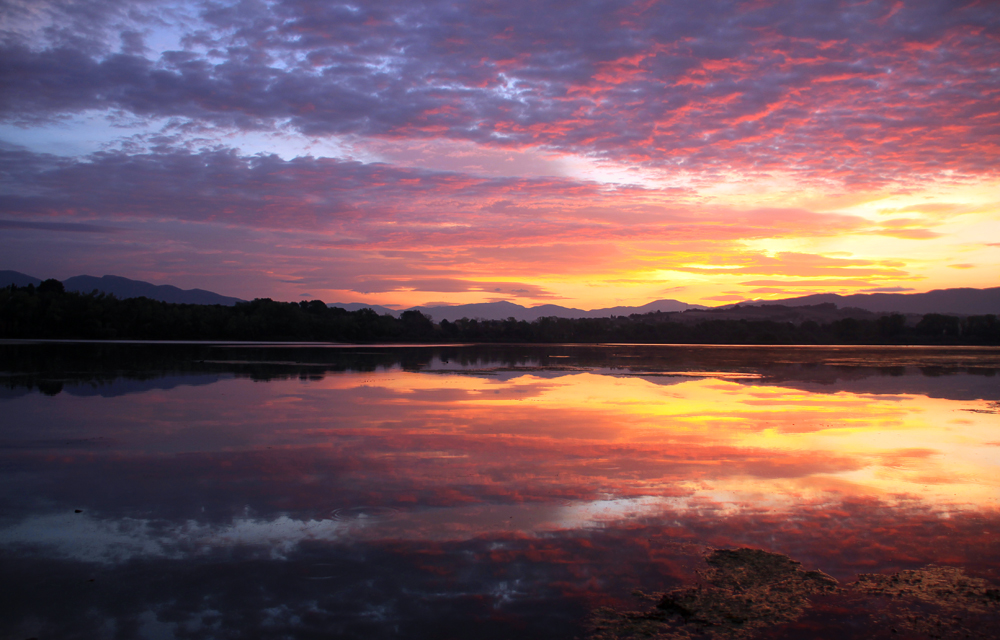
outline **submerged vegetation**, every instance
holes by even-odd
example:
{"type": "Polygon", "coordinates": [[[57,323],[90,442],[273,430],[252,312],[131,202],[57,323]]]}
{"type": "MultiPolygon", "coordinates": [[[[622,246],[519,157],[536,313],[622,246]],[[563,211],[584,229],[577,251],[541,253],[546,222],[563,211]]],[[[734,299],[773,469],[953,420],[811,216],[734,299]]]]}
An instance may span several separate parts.
{"type": "Polygon", "coordinates": [[[889,344],[1000,345],[1000,321],[995,315],[959,316],[933,313],[914,318],[893,314],[842,317],[828,321],[806,320],[798,322],[769,319],[725,318],[685,317],[685,313],[654,313],[604,318],[571,319],[548,317],[533,321],[464,319],[438,322],[416,310],[402,312],[399,318],[365,309],[351,312],[317,300],[289,303],[263,298],[231,306],[164,303],[146,298],[121,299],[98,292],[84,294],[64,291],[60,282],[51,279],[38,286],[0,288],[0,339],[105,339],[369,342],[422,342],[571,343],[617,342],[695,344],[889,344]]]}

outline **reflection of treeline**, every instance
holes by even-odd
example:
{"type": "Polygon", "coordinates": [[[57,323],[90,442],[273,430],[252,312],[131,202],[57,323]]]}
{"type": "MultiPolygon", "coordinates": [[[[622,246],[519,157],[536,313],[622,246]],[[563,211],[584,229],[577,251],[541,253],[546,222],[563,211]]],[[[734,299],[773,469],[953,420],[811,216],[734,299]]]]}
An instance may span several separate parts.
{"type": "Polygon", "coordinates": [[[64,385],[89,385],[97,389],[123,379],[138,381],[154,380],[169,376],[230,375],[265,381],[279,379],[321,379],[326,373],[346,371],[371,372],[396,366],[416,371],[426,364],[430,356],[422,353],[372,352],[363,353],[341,350],[332,353],[293,348],[292,354],[286,349],[227,347],[219,348],[202,344],[163,344],[99,343],[14,343],[0,344],[0,390],[35,389],[52,396],[63,390],[64,385]]]}
{"type": "Polygon", "coordinates": [[[939,349],[935,347],[855,347],[846,351],[841,346],[797,348],[780,346],[614,345],[585,345],[484,343],[461,345],[306,346],[294,344],[134,342],[0,342],[0,400],[37,391],[53,396],[65,390],[74,395],[117,395],[156,388],[170,388],[169,383],[157,384],[159,378],[173,378],[181,385],[233,377],[264,381],[297,379],[318,380],[331,373],[389,371],[464,371],[478,375],[506,375],[511,372],[550,376],[597,370],[614,375],[642,375],[657,385],[677,382],[676,372],[725,372],[759,374],[746,382],[797,387],[801,382],[806,390],[881,389],[880,393],[920,393],[954,399],[999,399],[996,385],[966,378],[948,383],[922,384],[919,379],[960,375],[993,378],[1000,372],[1000,353],[990,348],[939,349]],[[900,384],[854,385],[875,378],[897,378],[900,384]]]}
{"type": "Polygon", "coordinates": [[[809,320],[799,323],[742,319],[723,319],[678,323],[676,314],[657,313],[606,318],[576,319],[544,318],[531,322],[513,320],[461,320],[436,323],[418,311],[405,311],[397,318],[365,309],[353,312],[327,306],[320,300],[286,303],[260,299],[232,306],[165,303],[144,298],[119,299],[99,293],[83,294],[65,292],[56,280],[35,286],[0,288],[0,338],[77,339],[322,341],[333,342],[529,342],[544,343],[593,342],[758,344],[1000,344],[1000,322],[995,315],[959,317],[941,314],[927,314],[912,326],[899,313],[868,318],[843,318],[826,323],[809,320]]]}
{"type": "Polygon", "coordinates": [[[454,323],[441,322],[441,330],[447,337],[452,330],[464,340],[503,341],[523,330],[526,341],[549,342],[616,342],[696,344],[1000,344],[1000,322],[995,315],[973,316],[962,318],[940,314],[926,314],[913,326],[908,326],[905,317],[900,314],[884,315],[869,319],[845,318],[825,323],[809,320],[797,323],[770,320],[726,319],[680,322],[672,318],[675,314],[653,313],[633,316],[596,319],[575,319],[543,318],[529,325],[511,320],[491,322],[461,321],[454,323]]]}

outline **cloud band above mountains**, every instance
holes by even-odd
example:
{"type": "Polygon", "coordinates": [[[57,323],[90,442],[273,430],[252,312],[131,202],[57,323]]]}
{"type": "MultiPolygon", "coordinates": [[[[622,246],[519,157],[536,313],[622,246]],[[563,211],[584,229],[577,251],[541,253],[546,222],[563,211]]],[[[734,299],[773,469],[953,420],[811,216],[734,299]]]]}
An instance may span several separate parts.
{"type": "Polygon", "coordinates": [[[616,2],[586,4],[536,1],[449,3],[430,0],[348,4],[288,0],[176,6],[171,3],[45,2],[29,10],[25,3],[8,3],[2,52],[0,116],[9,122],[28,123],[96,110],[118,110],[140,118],[174,118],[194,124],[249,130],[287,126],[307,136],[355,136],[468,140],[487,145],[536,146],[633,163],[690,170],[794,171],[807,178],[879,185],[947,171],[971,174],[993,173],[1000,160],[997,152],[1000,20],[994,4],[977,2],[710,2],[688,3],[616,2]],[[159,36],[179,29],[178,49],[154,50],[159,36]]]}

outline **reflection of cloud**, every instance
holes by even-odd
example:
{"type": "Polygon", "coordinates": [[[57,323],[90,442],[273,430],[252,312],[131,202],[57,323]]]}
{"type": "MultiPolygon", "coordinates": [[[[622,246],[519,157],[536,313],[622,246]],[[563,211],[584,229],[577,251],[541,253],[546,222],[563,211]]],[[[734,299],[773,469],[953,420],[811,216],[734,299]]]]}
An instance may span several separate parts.
{"type": "Polygon", "coordinates": [[[881,455],[882,465],[889,467],[901,467],[906,466],[912,462],[925,459],[931,456],[938,455],[938,451],[932,449],[920,448],[905,448],[892,451],[886,452],[881,455]]]}
{"type": "Polygon", "coordinates": [[[511,637],[525,620],[552,620],[555,638],[581,610],[640,588],[658,591],[691,577],[705,547],[749,546],[787,554],[847,581],[859,573],[931,563],[996,565],[996,468],[983,445],[996,442],[994,415],[982,400],[940,400],[911,393],[920,383],[977,397],[988,376],[924,376],[902,366],[875,377],[872,359],[925,363],[941,356],[897,348],[888,355],[841,350],[717,349],[692,361],[686,348],[652,350],[651,362],[628,358],[636,349],[623,346],[572,349],[548,345],[512,352],[493,348],[404,350],[398,362],[376,346],[304,352],[294,347],[218,349],[246,378],[220,376],[210,385],[170,384],[108,398],[68,395],[8,399],[0,481],[0,580],[17,586],[14,622],[41,620],[61,636],[95,635],[110,618],[120,627],[146,620],[183,628],[268,629],[274,638],[308,634],[371,638],[440,627],[442,617],[455,624],[455,638],[497,616],[500,637],[511,637]],[[367,357],[380,364],[355,373],[333,370],[367,357]],[[80,449],[75,440],[104,435],[107,447],[80,449]],[[559,364],[555,371],[537,370],[541,356],[559,364]],[[53,591],[86,595],[51,599],[53,591]],[[434,374],[405,370],[428,365],[434,374]]]}
{"type": "MultiPolygon", "coordinates": [[[[163,628],[192,633],[220,628],[256,637],[273,638],[307,635],[364,638],[399,636],[418,638],[481,636],[485,619],[497,637],[521,637],[528,627],[546,638],[583,634],[583,612],[598,604],[625,600],[633,589],[660,590],[692,580],[703,565],[704,547],[749,547],[788,554],[845,582],[862,572],[891,571],[933,563],[982,568],[1000,563],[993,532],[1000,526],[995,510],[939,510],[919,501],[854,498],[817,501],[799,500],[793,512],[765,503],[726,510],[722,501],[705,498],[682,510],[666,505],[654,513],[639,501],[629,519],[606,519],[594,527],[532,533],[510,526],[464,539],[304,538],[297,535],[314,523],[278,516],[270,519],[238,517],[220,526],[189,525],[188,531],[227,533],[248,522],[255,536],[249,544],[193,536],[187,541],[212,540],[211,546],[177,548],[181,556],[133,555],[127,562],[99,564],[70,559],[48,546],[0,546],[4,581],[19,586],[3,624],[29,630],[41,625],[58,637],[100,636],[103,629],[156,622],[163,628]],[[287,538],[268,536],[267,525],[273,523],[287,538]],[[294,540],[275,555],[269,545],[294,540]],[[54,588],[80,597],[52,598],[54,588]]],[[[182,527],[160,522],[145,531],[169,534],[182,527]]],[[[517,511],[500,511],[496,520],[509,520],[517,511]]],[[[608,503],[599,501],[582,507],[598,511],[608,503]]],[[[96,526],[115,529],[115,519],[96,526]]]]}
{"type": "MultiPolygon", "coordinates": [[[[88,514],[117,513],[122,505],[155,505],[154,513],[210,524],[214,530],[183,533],[208,544],[218,536],[250,541],[270,529],[254,522],[277,523],[270,530],[293,528],[302,539],[346,534],[365,522],[325,523],[337,509],[360,507],[401,510],[399,515],[373,522],[363,535],[459,539],[491,530],[491,510],[515,517],[518,528],[533,531],[559,526],[585,526],[600,510],[641,512],[679,501],[710,499],[721,509],[758,502],[766,494],[779,503],[797,496],[913,494],[933,504],[982,503],[990,489],[973,477],[990,478],[996,472],[980,460],[976,440],[993,441],[984,430],[990,415],[970,413],[960,443],[936,426],[938,413],[952,414],[957,403],[910,396],[866,396],[849,393],[819,394],[760,384],[761,380],[670,377],[669,387],[640,377],[612,377],[573,372],[549,378],[518,372],[511,376],[472,377],[448,373],[418,374],[395,371],[331,375],[314,381],[277,380],[260,387],[245,379],[223,379],[210,387],[178,386],[166,391],[116,397],[118,410],[105,415],[97,404],[65,425],[78,438],[99,432],[110,437],[97,456],[29,458],[40,471],[29,490],[54,504],[83,505],[88,514]],[[239,401],[244,410],[233,424],[217,423],[217,406],[222,397],[239,401]],[[558,514],[552,511],[553,501],[573,507],[558,514]],[[228,450],[217,450],[213,442],[232,442],[228,450]],[[140,433],[133,430],[136,419],[148,425],[140,433]],[[178,452],[167,456],[148,453],[159,450],[178,452]]],[[[37,455],[53,454],[60,426],[24,435],[51,443],[37,455]]],[[[92,401],[63,395],[56,398],[70,404],[92,401]]],[[[12,418],[17,416],[16,400],[8,402],[12,418]]]]}
{"type": "Polygon", "coordinates": [[[166,532],[154,530],[148,520],[126,518],[111,520],[93,518],[88,515],[69,513],[56,515],[30,517],[8,528],[0,529],[0,544],[17,547],[31,546],[44,548],[58,556],[70,557],[81,561],[120,563],[135,557],[172,556],[176,558],[181,554],[169,554],[166,549],[182,539],[173,531],[166,532]]]}
{"type": "Polygon", "coordinates": [[[673,498],[602,499],[558,504],[545,503],[461,505],[444,508],[413,508],[338,518],[336,514],[322,519],[299,519],[282,514],[273,518],[234,517],[229,523],[211,523],[188,520],[174,522],[139,518],[106,518],[84,514],[34,515],[0,531],[0,546],[55,558],[116,565],[142,560],[194,561],[227,553],[227,549],[246,549],[259,558],[291,560],[305,548],[383,544],[417,548],[427,546],[509,539],[545,543],[565,536],[594,538],[597,532],[610,533],[615,539],[641,532],[640,541],[648,535],[697,542],[700,532],[713,531],[733,542],[770,531],[771,539],[793,536],[807,529],[815,547],[813,553],[836,565],[855,554],[836,556],[848,549],[856,535],[865,537],[874,525],[885,531],[912,531],[914,537],[904,538],[886,534],[880,543],[883,548],[898,545],[898,553],[924,556],[937,551],[935,529],[957,530],[965,520],[983,518],[985,514],[971,509],[935,510],[922,502],[905,499],[887,501],[859,498],[814,497],[709,491],[673,498]],[[828,556],[822,550],[824,545],[831,545],[828,556]]]}

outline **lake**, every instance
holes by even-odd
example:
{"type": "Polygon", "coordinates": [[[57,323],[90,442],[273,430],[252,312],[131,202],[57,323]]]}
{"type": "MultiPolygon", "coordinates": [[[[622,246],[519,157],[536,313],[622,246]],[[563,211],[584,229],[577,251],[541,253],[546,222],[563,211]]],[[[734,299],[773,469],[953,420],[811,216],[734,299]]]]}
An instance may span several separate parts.
{"type": "Polygon", "coordinates": [[[5,342],[0,354],[0,638],[332,638],[919,637],[997,637],[1000,604],[1000,348],[752,347],[606,345],[370,346],[5,342]]]}

